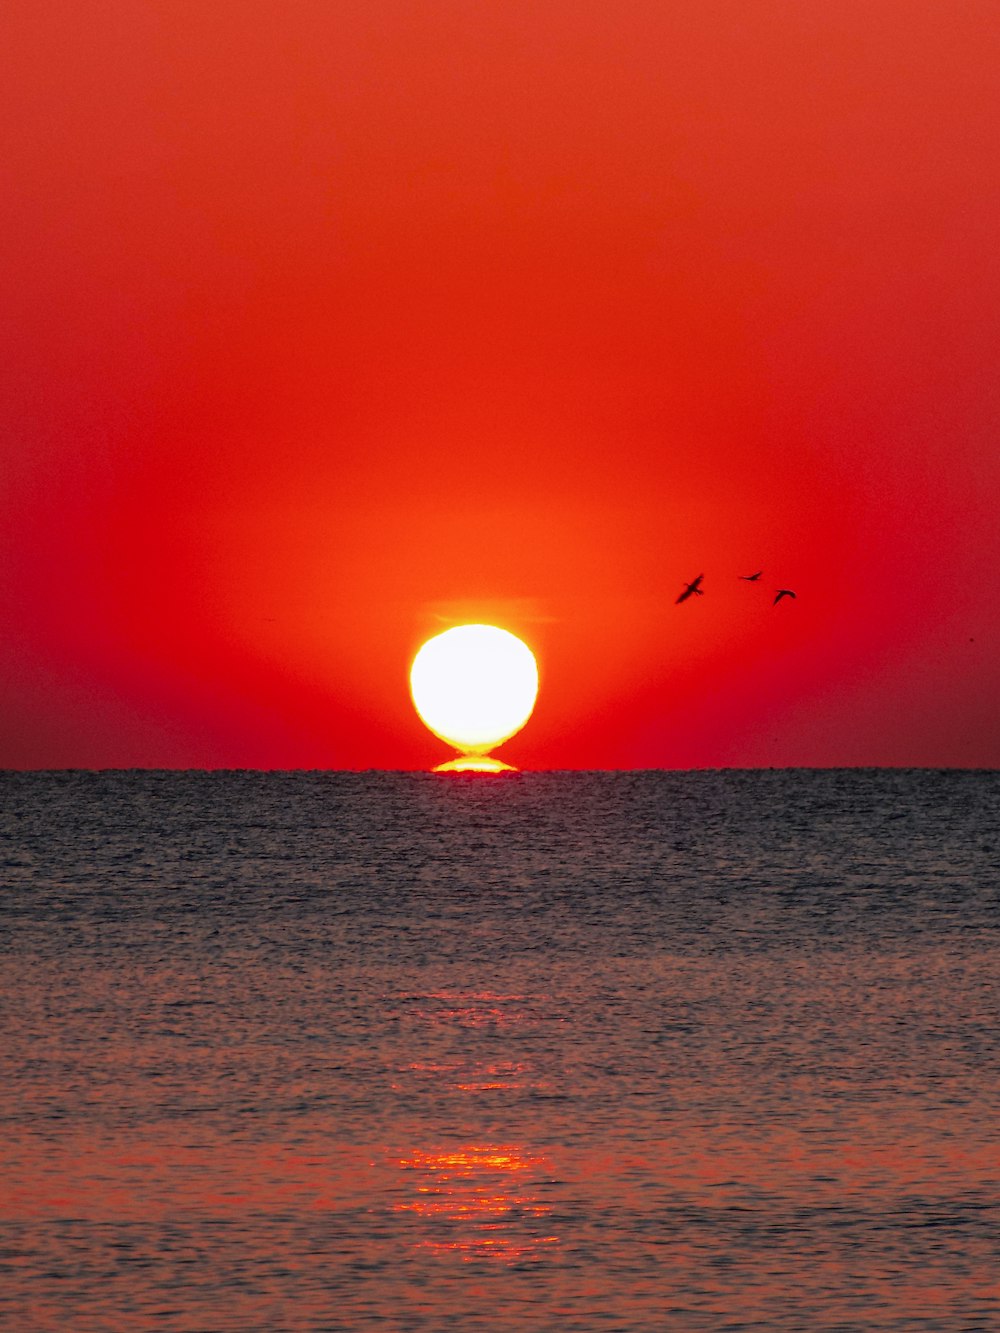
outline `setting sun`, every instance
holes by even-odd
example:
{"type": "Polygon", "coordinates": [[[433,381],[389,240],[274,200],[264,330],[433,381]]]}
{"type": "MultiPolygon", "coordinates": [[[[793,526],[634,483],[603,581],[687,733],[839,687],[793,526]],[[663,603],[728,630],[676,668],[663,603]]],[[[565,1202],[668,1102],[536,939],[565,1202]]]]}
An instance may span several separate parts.
{"type": "MultiPolygon", "coordinates": [[[[521,729],[532,713],[538,689],[538,671],[533,653],[519,638],[500,628],[481,624],[456,626],[427,641],[415,656],[410,673],[410,687],[415,708],[425,725],[436,735],[462,752],[463,756],[482,756],[521,729]]],[[[496,761],[488,761],[488,768],[503,767],[496,761]]],[[[452,762],[465,767],[463,760],[452,762]]]]}

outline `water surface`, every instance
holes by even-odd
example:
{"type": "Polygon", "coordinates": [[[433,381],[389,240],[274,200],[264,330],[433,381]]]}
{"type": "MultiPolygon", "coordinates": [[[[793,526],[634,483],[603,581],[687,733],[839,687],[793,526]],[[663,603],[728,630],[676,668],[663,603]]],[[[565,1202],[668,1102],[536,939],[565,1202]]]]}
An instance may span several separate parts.
{"type": "Polygon", "coordinates": [[[18,1330],[630,1330],[996,1329],[1000,1324],[1000,953],[1000,774],[967,772],[770,772],[511,775],[98,773],[0,775],[0,980],[5,1011],[0,1049],[0,1325],[18,1330]]]}

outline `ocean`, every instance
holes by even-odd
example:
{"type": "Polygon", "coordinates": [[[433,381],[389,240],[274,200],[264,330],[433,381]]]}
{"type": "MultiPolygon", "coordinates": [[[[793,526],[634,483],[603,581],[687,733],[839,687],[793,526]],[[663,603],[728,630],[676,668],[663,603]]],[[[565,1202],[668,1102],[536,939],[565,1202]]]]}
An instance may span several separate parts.
{"type": "Polygon", "coordinates": [[[665,1330],[998,1330],[1000,1321],[1000,772],[778,769],[773,771],[506,774],[89,772],[0,774],[0,1327],[13,1330],[433,1330],[661,1333],[665,1330]]]}

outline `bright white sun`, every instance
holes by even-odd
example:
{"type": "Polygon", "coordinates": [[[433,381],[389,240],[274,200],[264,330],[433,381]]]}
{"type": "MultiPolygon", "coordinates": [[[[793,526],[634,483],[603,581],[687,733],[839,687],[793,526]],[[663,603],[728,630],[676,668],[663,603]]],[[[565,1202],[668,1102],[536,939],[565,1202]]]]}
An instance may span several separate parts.
{"type": "Polygon", "coordinates": [[[483,755],[521,729],[532,713],[538,689],[538,673],[535,659],[529,648],[512,633],[490,625],[472,624],[454,627],[425,642],[415,657],[410,672],[411,695],[419,716],[432,732],[467,755],[483,755]]]}

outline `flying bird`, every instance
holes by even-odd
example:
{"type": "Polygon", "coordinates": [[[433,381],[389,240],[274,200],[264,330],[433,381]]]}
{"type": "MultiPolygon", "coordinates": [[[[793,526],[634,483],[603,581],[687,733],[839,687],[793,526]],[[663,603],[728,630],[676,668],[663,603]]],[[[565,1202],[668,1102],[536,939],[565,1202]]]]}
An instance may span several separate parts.
{"type": "Polygon", "coordinates": [[[784,597],[790,597],[794,599],[796,596],[795,592],[787,589],[779,589],[774,599],[773,605],[775,605],[784,597]]]}
{"type": "Polygon", "coordinates": [[[762,576],[763,571],[759,571],[748,576],[739,576],[740,579],[744,581],[758,581],[762,576]]]}
{"type": "Polygon", "coordinates": [[[704,576],[703,574],[699,574],[694,580],[687,584],[685,588],[677,598],[675,604],[679,604],[683,602],[693,595],[704,595],[703,591],[699,586],[704,576]]]}

